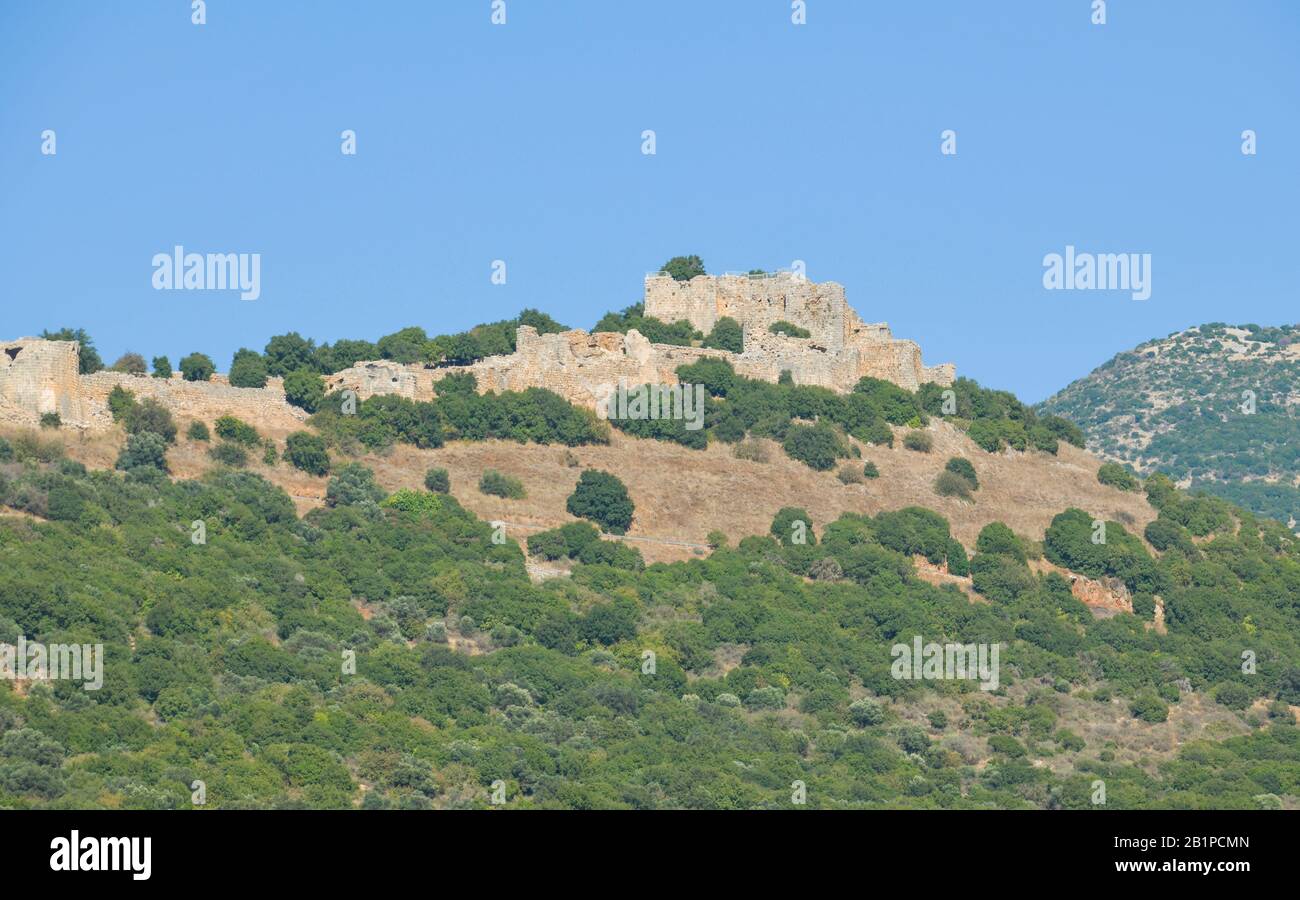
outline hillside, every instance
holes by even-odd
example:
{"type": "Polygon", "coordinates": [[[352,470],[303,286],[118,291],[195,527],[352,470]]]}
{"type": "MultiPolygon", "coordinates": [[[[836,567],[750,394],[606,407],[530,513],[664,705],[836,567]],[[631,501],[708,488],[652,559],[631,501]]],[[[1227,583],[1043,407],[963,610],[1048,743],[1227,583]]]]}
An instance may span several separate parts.
{"type": "MultiPolygon", "coordinates": [[[[608,443],[570,448],[496,440],[451,442],[438,449],[422,449],[399,443],[383,452],[362,452],[354,458],[374,471],[378,483],[388,491],[421,487],[425,471],[434,467],[447,468],[456,499],[479,517],[525,526],[513,537],[526,537],[531,527],[553,527],[575,519],[563,508],[580,471],[588,467],[617,472],[637,504],[630,536],[649,561],[675,561],[695,555],[690,545],[703,546],[710,531],[720,530],[733,540],[765,532],[777,511],[786,506],[804,507],[817,529],[846,512],[870,514],[915,505],[936,509],[951,521],[955,537],[972,550],[981,527],[997,520],[1038,541],[1054,515],[1069,506],[1078,506],[1141,531],[1156,515],[1142,496],[1097,483],[1098,459],[1066,444],[1055,454],[1014,452],[987,454],[955,426],[936,418],[926,429],[935,441],[929,454],[906,449],[897,441],[893,447],[854,443],[881,475],[857,484],[842,484],[834,471],[818,472],[784,454],[777,442],[767,441],[764,462],[737,458],[726,444],[716,443],[703,450],[692,450],[671,442],[633,438],[615,431],[608,443]],[[932,483],[952,455],[973,460],[981,485],[972,502],[937,495],[932,483]],[[475,486],[487,468],[520,478],[528,492],[522,500],[507,500],[483,494],[475,486]]],[[[283,462],[270,466],[253,459],[247,467],[289,493],[301,514],[324,504],[328,478],[312,476],[283,462]]],[[[118,431],[66,440],[67,455],[94,468],[112,468],[126,437],[118,431]]],[[[209,454],[210,444],[181,438],[167,456],[174,476],[195,479],[222,467],[209,454]]],[[[282,446],[288,429],[260,427],[259,431],[282,446]]]]}
{"type": "Polygon", "coordinates": [[[102,642],[107,654],[102,690],[21,677],[0,686],[0,805],[13,807],[186,808],[197,779],[210,807],[416,808],[787,808],[796,781],[814,808],[1092,808],[1101,777],[1110,808],[1300,808],[1295,717],[1300,697],[1300,539],[1218,501],[1193,501],[1156,477],[1140,492],[1100,484],[1098,459],[1052,434],[1069,428],[961,379],[952,416],[931,385],[914,394],[867,378],[849,395],[747,381],[715,366],[706,443],[673,428],[637,438],[617,427],[603,432],[553,394],[475,394],[469,381],[450,381],[431,403],[375,396],[339,418],[329,397],[307,426],[329,439],[321,459],[291,459],[294,419],[204,421],[122,393],[110,398],[119,425],[92,431],[9,429],[0,444],[0,641],[102,642]],[[564,557],[565,498],[588,468],[618,473],[636,507],[628,533],[564,557]],[[985,676],[900,679],[894,659],[911,641],[1001,650],[985,676]],[[515,501],[484,495],[476,484],[489,467],[519,479],[527,495],[515,501]],[[964,460],[966,499],[936,492],[953,459],[964,460]],[[452,494],[422,491],[430,466],[448,470],[452,494]],[[558,554],[535,553],[529,538],[547,536],[558,554]],[[792,538],[791,521],[810,524],[806,543],[792,538]],[[1240,666],[1243,645],[1259,660],[1258,670],[1240,666]],[[871,463],[878,477],[841,479],[871,463]]]}
{"type": "Polygon", "coordinates": [[[1300,538],[1220,499],[1187,495],[1161,474],[1141,482],[1105,468],[1075,424],[920,360],[919,348],[851,315],[839,290],[780,279],[692,280],[689,290],[658,287],[692,317],[667,324],[636,309],[605,319],[614,332],[565,330],[538,312],[432,340],[420,329],[322,348],[291,334],[272,337],[264,354],[242,349],[225,378],[199,353],[171,367],[82,373],[84,336],[10,342],[0,385],[0,644],[101,647],[102,683],[90,688],[25,670],[0,683],[0,807],[187,808],[196,780],[213,808],[782,808],[801,801],[817,808],[1299,808],[1300,538]],[[657,415],[624,397],[611,414],[601,395],[613,379],[652,379],[679,390],[675,415],[657,415]],[[685,343],[652,344],[638,327],[685,343]]]}
{"type": "Polygon", "coordinates": [[[1108,459],[1128,464],[1139,473],[1164,472],[1186,487],[1201,489],[1288,524],[1300,517],[1300,327],[1229,326],[1214,322],[1147,342],[1117,356],[1039,405],[1038,410],[1070,419],[1085,430],[1088,449],[1108,459]]]}
{"type": "MultiPolygon", "coordinates": [[[[491,527],[450,496],[409,489],[339,500],[298,517],[290,498],[256,473],[215,466],[196,480],[172,480],[147,464],[124,474],[87,468],[61,454],[57,440],[19,432],[0,446],[0,501],[18,514],[0,515],[0,640],[103,641],[109,653],[101,691],[21,679],[0,688],[0,803],[13,807],[185,808],[196,778],[213,807],[451,808],[493,805],[559,808],[778,808],[788,806],[792,780],[807,784],[807,804],[817,808],[1089,808],[1101,776],[1112,808],[1300,806],[1294,703],[1300,702],[1296,607],[1275,598],[1300,596],[1300,541],[1243,516],[1224,522],[1201,550],[1167,514],[1178,499],[1156,493],[1168,549],[1154,556],[1113,520],[1105,546],[1088,541],[1090,513],[1057,513],[1038,546],[995,526],[981,529],[969,564],[943,516],[917,508],[817,521],[808,545],[774,541],[764,528],[702,558],[663,566],[572,564],[570,577],[532,581],[520,544],[494,541],[491,527]],[[913,683],[891,672],[892,645],[916,639],[996,642],[1003,652],[996,690],[984,692],[971,681],[913,683]],[[1134,611],[1089,609],[1059,573],[1076,571],[1123,586],[1134,611]],[[1237,658],[1245,636],[1261,661],[1258,674],[1242,675],[1237,658]]],[[[710,454],[624,437],[599,450],[624,473],[652,463],[669,500],[724,474],[710,454]]],[[[372,458],[379,470],[410,480],[410,463],[448,462],[458,481],[483,462],[513,460],[538,494],[562,449],[484,445],[477,459],[454,443],[428,456],[372,458]]],[[[1046,453],[970,454],[1001,504],[1044,494],[1008,488],[1017,471],[1033,473],[1046,453]]],[[[742,467],[736,487],[771,499],[821,503],[808,479],[776,492],[742,467]]],[[[880,466],[907,501],[913,461],[884,454],[880,466]]],[[[1091,471],[1082,452],[1055,466],[1067,483],[1091,471]]],[[[1109,489],[1118,516],[1139,514],[1134,495],[1109,489]]],[[[169,454],[178,469],[197,455],[182,443],[169,454]]],[[[94,461],[103,448],[69,440],[71,450],[94,461]]],[[[729,508],[759,523],[732,492],[729,508]]],[[[936,422],[941,441],[964,441],[936,422]]],[[[557,517],[540,495],[532,509],[557,517]]]]}

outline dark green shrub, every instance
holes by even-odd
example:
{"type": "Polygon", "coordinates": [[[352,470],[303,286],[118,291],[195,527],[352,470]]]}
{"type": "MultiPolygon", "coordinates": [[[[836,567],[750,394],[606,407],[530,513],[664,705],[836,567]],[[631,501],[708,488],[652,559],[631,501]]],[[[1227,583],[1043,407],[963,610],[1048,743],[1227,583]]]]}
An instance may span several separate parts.
{"type": "Polygon", "coordinates": [[[427,490],[437,493],[446,494],[450,493],[450,484],[448,471],[443,468],[431,468],[426,473],[424,480],[424,484],[427,490]]]}
{"type": "Polygon", "coordinates": [[[945,470],[966,479],[970,484],[971,490],[977,490],[979,487],[979,481],[973,464],[967,459],[960,457],[954,457],[949,459],[945,466],[945,470]]]}
{"type": "Polygon", "coordinates": [[[375,484],[374,474],[372,470],[358,463],[349,463],[338,469],[328,482],[326,496],[326,505],[331,507],[338,506],[347,506],[376,503],[385,496],[385,492],[375,484]]]}
{"type": "Polygon", "coordinates": [[[790,337],[799,338],[811,338],[811,331],[783,320],[780,320],[768,326],[769,332],[773,334],[782,334],[790,337]]]}
{"type": "Polygon", "coordinates": [[[936,478],[934,482],[934,490],[939,496],[948,497],[956,497],[968,501],[972,500],[972,488],[969,481],[956,473],[949,471],[942,471],[936,478]]]}
{"type": "Polygon", "coordinates": [[[209,356],[196,352],[181,358],[179,366],[185,381],[208,381],[215,372],[215,365],[209,356]]]}
{"type": "Polygon", "coordinates": [[[786,453],[791,457],[804,463],[815,470],[824,471],[831,469],[838,459],[848,457],[847,449],[832,427],[823,422],[812,426],[790,424],[782,445],[786,453]]]}
{"type": "Polygon", "coordinates": [[[153,398],[147,398],[137,404],[133,404],[126,413],[124,423],[127,431],[132,434],[149,432],[159,435],[168,445],[175,442],[178,428],[169,410],[153,398]]]}
{"type": "Polygon", "coordinates": [[[918,452],[929,453],[933,446],[933,440],[930,434],[926,432],[917,430],[911,430],[904,435],[903,446],[907,449],[918,452]]]}
{"type": "Polygon", "coordinates": [[[310,413],[314,413],[320,408],[325,392],[324,379],[315,371],[302,367],[291,372],[284,377],[284,389],[286,402],[299,407],[310,413]]]}
{"type": "Polygon", "coordinates": [[[521,481],[494,470],[488,469],[482,474],[479,484],[479,489],[482,493],[509,499],[522,499],[526,497],[526,491],[521,481]]]}
{"type": "Polygon", "coordinates": [[[213,425],[217,436],[225,440],[248,447],[253,447],[261,444],[261,437],[253,426],[233,416],[227,415],[217,419],[213,425]]]}
{"type": "Polygon", "coordinates": [[[1152,691],[1147,690],[1140,693],[1130,703],[1130,711],[1133,717],[1137,718],[1150,723],[1160,723],[1167,720],[1169,710],[1167,704],[1163,701],[1152,691]]]}
{"type": "Polygon", "coordinates": [[[135,396],[133,392],[125,389],[120,385],[116,385],[110,392],[108,396],[108,406],[114,423],[122,423],[135,405],[135,396]]]}
{"type": "Polygon", "coordinates": [[[1214,694],[1216,702],[1231,709],[1240,710],[1247,708],[1252,703],[1254,696],[1250,690],[1238,682],[1222,682],[1215,689],[1214,694]]]}
{"type": "Polygon", "coordinates": [[[743,351],[743,330],[740,324],[734,319],[726,315],[717,320],[713,328],[703,342],[704,347],[724,350],[739,354],[743,351]]]}
{"type": "Polygon", "coordinates": [[[264,388],[267,382],[268,374],[266,362],[262,355],[252,350],[241,348],[234,355],[228,375],[229,384],[234,387],[257,388],[264,388]]]}
{"type": "Polygon", "coordinates": [[[614,534],[624,534],[632,524],[634,505],[623,482],[612,474],[596,470],[588,469],[582,473],[575,489],[566,502],[566,509],[572,515],[594,521],[604,530],[614,534]]]}
{"type": "Polygon", "coordinates": [[[165,456],[168,443],[158,434],[151,432],[142,432],[129,435],[127,441],[116,462],[115,469],[129,471],[142,467],[151,467],[163,472],[168,472],[165,456]]]}
{"type": "Polygon", "coordinates": [[[1124,466],[1114,462],[1105,462],[1098,468],[1097,479],[1101,484],[1115,487],[1124,491],[1139,491],[1141,486],[1137,478],[1124,466]]]}
{"type": "Polygon", "coordinates": [[[248,459],[247,451],[240,445],[226,441],[221,441],[210,448],[208,452],[210,457],[220,464],[236,468],[241,468],[247,465],[248,459]]]}
{"type": "Polygon", "coordinates": [[[304,431],[291,433],[286,440],[285,458],[295,467],[310,474],[321,476],[328,474],[331,465],[324,440],[318,436],[304,431]]]}
{"type": "Polygon", "coordinates": [[[187,431],[187,436],[190,441],[210,441],[210,434],[207,424],[199,420],[194,420],[190,425],[187,431]]]}
{"type": "Polygon", "coordinates": [[[982,529],[977,538],[976,551],[983,554],[993,554],[1007,556],[1021,563],[1026,562],[1027,556],[1023,543],[1008,526],[1000,522],[991,522],[982,529]]]}
{"type": "Polygon", "coordinates": [[[811,518],[805,509],[792,507],[783,507],[775,516],[770,527],[770,533],[786,546],[804,545],[813,546],[817,544],[817,538],[813,528],[811,518]]]}

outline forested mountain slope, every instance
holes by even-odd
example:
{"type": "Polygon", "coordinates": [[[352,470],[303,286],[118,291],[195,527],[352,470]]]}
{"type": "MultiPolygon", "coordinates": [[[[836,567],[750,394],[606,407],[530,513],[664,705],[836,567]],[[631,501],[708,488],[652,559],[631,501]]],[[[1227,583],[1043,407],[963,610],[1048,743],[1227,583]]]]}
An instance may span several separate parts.
{"type": "Polygon", "coordinates": [[[1066,417],[1084,429],[1089,449],[1107,458],[1128,464],[1141,473],[1160,471],[1189,486],[1205,490],[1285,523],[1300,517],[1300,416],[1300,329],[1294,326],[1268,327],[1212,323],[1148,342],[1118,356],[1039,405],[1040,411],[1066,417]]]}

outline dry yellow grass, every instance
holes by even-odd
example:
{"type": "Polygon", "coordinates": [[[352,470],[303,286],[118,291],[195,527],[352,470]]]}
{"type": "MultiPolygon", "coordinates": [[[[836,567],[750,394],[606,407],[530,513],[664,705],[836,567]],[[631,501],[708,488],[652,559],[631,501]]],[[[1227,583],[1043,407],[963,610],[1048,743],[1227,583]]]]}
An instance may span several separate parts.
{"type": "MultiPolygon", "coordinates": [[[[1064,443],[1056,456],[1039,452],[990,454],[976,447],[963,432],[939,420],[927,426],[935,447],[927,454],[894,447],[861,446],[863,460],[875,462],[881,477],[858,484],[842,484],[833,471],[818,472],[788,457],[773,444],[765,463],[735,459],[728,445],[712,444],[703,452],[664,442],[632,438],[615,432],[610,445],[569,448],[496,441],[453,443],[433,451],[398,445],[386,454],[361,456],[385,489],[421,488],[427,468],[447,468],[455,497],[480,517],[544,529],[572,520],[564,506],[584,467],[614,472],[625,482],[637,508],[630,536],[703,545],[710,531],[721,530],[733,543],[750,534],[766,534],[776,512],[783,506],[805,507],[818,531],[844,512],[875,514],[912,505],[928,507],[947,517],[958,540],[971,549],[981,527],[999,520],[1023,536],[1040,539],[1054,515],[1073,505],[1101,518],[1124,521],[1138,535],[1155,514],[1142,495],[1102,486],[1095,477],[1101,460],[1064,443]],[[970,458],[981,482],[973,503],[936,495],[933,481],[951,456],[970,458]],[[524,500],[506,500],[481,494],[476,487],[483,470],[491,468],[520,479],[529,493],[524,500]]],[[[273,467],[262,466],[259,453],[253,451],[251,468],[288,491],[302,512],[323,502],[327,480],[306,475],[283,462],[273,467]]],[[[67,438],[68,454],[92,467],[110,468],[124,439],[120,431],[67,438]]],[[[187,441],[183,436],[167,456],[175,477],[195,478],[213,466],[205,443],[187,441]]],[[[671,561],[692,556],[691,547],[640,541],[636,544],[648,561],[671,561]]],[[[282,448],[285,435],[266,429],[282,448]]],[[[520,528],[511,536],[523,538],[532,530],[520,528]]]]}

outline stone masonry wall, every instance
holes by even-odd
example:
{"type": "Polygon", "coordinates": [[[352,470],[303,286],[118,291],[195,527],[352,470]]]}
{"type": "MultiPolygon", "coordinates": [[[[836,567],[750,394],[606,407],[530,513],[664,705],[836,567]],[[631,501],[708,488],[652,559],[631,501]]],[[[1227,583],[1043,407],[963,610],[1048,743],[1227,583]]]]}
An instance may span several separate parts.
{"type": "MultiPolygon", "coordinates": [[[[740,375],[774,382],[787,370],[795,382],[849,392],[864,374],[885,379],[912,391],[928,381],[951,385],[956,373],[951,364],[925,367],[917,343],[894,339],[887,325],[863,323],[845,300],[843,287],[834,283],[817,284],[785,274],[760,278],[741,276],[700,276],[684,284],[660,275],[646,278],[646,313],[666,321],[686,319],[703,332],[711,329],[721,315],[736,318],[744,327],[744,352],[736,355],[722,350],[654,344],[634,329],[625,334],[573,331],[543,335],[526,326],[518,328],[516,352],[457,367],[402,365],[387,361],[363,362],[327,378],[327,391],[354,390],[361,399],[378,394],[396,394],[423,401],[435,396],[435,382],[451,373],[473,372],[480,391],[519,391],[531,387],[548,388],[576,404],[594,407],[599,396],[620,382],[674,384],[678,366],[707,358],[727,359],[740,375]],[[810,338],[794,338],[770,333],[768,325],[783,319],[810,330],[810,338]]],[[[66,426],[93,429],[112,427],[106,398],[118,384],[142,397],[155,397],[184,422],[188,417],[209,422],[226,413],[254,421],[267,428],[291,430],[300,426],[308,415],[285,401],[281,379],[272,379],[261,389],[231,387],[220,374],[204,383],[103,371],[87,376],[78,376],[78,344],[25,338],[0,345],[0,422],[34,426],[43,412],[58,412],[66,426]]]]}
{"type": "Polygon", "coordinates": [[[267,428],[296,429],[306,420],[307,414],[285,402],[281,379],[271,378],[264,389],[231,387],[222,375],[214,375],[210,382],[186,382],[177,373],[170,380],[103,370],[83,377],[78,372],[79,346],[75,343],[26,338],[0,344],[0,423],[34,428],[43,413],[58,412],[64,427],[93,430],[106,429],[113,425],[107,398],[114,387],[120,385],[141,399],[152,397],[171,410],[183,426],[188,419],[199,419],[209,423],[226,414],[254,421],[267,428]]]}

